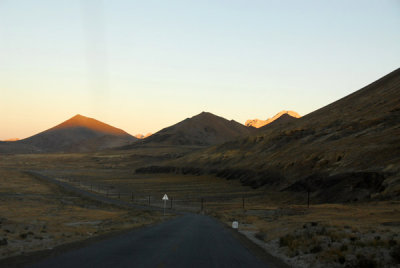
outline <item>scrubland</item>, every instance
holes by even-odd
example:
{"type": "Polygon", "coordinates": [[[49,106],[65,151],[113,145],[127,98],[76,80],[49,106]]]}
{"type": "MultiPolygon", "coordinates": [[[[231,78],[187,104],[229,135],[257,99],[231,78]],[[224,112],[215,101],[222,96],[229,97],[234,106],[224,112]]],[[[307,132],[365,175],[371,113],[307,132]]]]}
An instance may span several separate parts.
{"type": "Polygon", "coordinates": [[[53,156],[41,156],[25,155],[23,156],[1,156],[0,167],[0,259],[27,254],[31,252],[50,249],[60,245],[83,240],[108,233],[142,226],[154,223],[162,219],[160,212],[141,210],[130,210],[105,204],[76,195],[48,182],[40,180],[24,172],[33,168],[43,170],[50,168],[54,165],[51,160],[53,156]]]}
{"type": "Polygon", "coordinates": [[[311,195],[311,206],[307,208],[307,195],[303,193],[277,192],[264,187],[255,188],[244,186],[237,180],[228,180],[209,175],[159,174],[135,174],[136,168],[149,164],[157,163],[161,157],[131,153],[27,155],[11,155],[2,157],[0,185],[2,239],[6,239],[6,244],[0,246],[2,257],[20,254],[32,250],[51,248],[57,245],[86,238],[111,231],[145,225],[160,219],[156,212],[130,211],[97,203],[64,192],[54,185],[32,178],[22,171],[27,170],[34,170],[49,177],[66,182],[86,190],[146,206],[150,195],[152,206],[163,206],[161,199],[165,192],[170,198],[167,204],[167,211],[181,211],[201,212],[212,216],[229,226],[235,221],[239,221],[239,231],[271,254],[277,256],[295,267],[395,267],[400,265],[400,201],[380,201],[321,204],[314,203],[311,195]]]}

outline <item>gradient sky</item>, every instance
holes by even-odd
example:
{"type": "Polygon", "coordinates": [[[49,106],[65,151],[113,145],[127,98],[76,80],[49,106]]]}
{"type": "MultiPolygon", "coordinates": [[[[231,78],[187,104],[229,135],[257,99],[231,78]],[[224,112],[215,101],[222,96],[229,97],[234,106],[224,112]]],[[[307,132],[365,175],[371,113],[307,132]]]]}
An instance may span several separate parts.
{"type": "Polygon", "coordinates": [[[10,138],[25,138],[58,124],[79,113],[102,121],[123,129],[131,134],[153,132],[205,110],[242,123],[247,119],[271,117],[281,110],[293,110],[304,115],[328,104],[370,83],[400,66],[400,0],[275,1],[259,0],[166,1],[78,0],[59,1],[49,0],[0,0],[0,140],[10,138]]]}

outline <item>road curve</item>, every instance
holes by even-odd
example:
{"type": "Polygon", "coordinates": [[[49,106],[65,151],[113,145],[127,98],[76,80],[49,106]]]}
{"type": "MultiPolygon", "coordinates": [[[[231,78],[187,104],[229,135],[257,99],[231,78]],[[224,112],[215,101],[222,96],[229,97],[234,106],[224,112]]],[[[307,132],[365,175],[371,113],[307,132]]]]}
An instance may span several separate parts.
{"type": "Polygon", "coordinates": [[[185,267],[270,267],[257,257],[230,234],[230,230],[228,230],[215,220],[207,216],[195,214],[187,214],[159,224],[139,229],[78,249],[73,250],[28,266],[32,268],[63,267],[185,267]]]}

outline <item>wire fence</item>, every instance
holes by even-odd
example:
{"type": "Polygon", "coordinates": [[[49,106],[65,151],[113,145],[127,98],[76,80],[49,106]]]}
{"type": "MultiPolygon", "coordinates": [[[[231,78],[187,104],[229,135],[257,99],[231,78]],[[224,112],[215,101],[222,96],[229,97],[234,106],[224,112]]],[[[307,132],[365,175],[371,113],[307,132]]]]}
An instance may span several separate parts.
{"type": "Polygon", "coordinates": [[[144,206],[164,208],[171,210],[199,212],[203,211],[225,209],[247,209],[254,208],[255,204],[260,202],[258,199],[262,197],[260,194],[248,194],[244,195],[236,193],[230,194],[226,194],[222,196],[218,195],[196,196],[185,197],[179,196],[169,196],[167,201],[162,200],[163,194],[159,193],[148,193],[129,191],[120,191],[117,186],[111,185],[105,185],[100,183],[83,181],[72,178],[57,178],[57,180],[69,183],[70,184],[81,189],[102,195],[108,198],[117,199],[139,205],[144,206]]]}

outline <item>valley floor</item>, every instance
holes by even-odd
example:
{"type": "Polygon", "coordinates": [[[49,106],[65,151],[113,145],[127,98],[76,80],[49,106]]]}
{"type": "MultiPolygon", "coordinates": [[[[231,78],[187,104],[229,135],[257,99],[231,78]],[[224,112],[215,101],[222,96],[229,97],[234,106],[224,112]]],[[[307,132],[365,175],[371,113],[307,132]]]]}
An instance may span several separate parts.
{"type": "Polygon", "coordinates": [[[236,180],[231,181],[210,176],[199,176],[175,174],[135,174],[135,169],[145,163],[152,164],[148,157],[142,155],[142,160],[137,156],[113,154],[81,154],[71,155],[18,155],[0,156],[0,188],[1,238],[0,253],[3,258],[39,249],[51,248],[60,244],[83,239],[106,232],[148,224],[161,220],[158,212],[130,211],[82,199],[61,190],[57,187],[29,176],[22,170],[34,170],[53,178],[102,195],[142,205],[148,205],[149,199],[152,206],[163,207],[162,197],[166,192],[170,198],[166,205],[167,211],[180,210],[206,213],[229,225],[234,221],[239,221],[239,231],[273,255],[296,267],[396,267],[400,265],[400,202],[396,201],[338,204],[325,204],[306,206],[306,196],[292,196],[288,193],[276,193],[263,188],[255,189],[243,186],[236,180]]]}
{"type": "Polygon", "coordinates": [[[0,164],[0,259],[27,254],[34,251],[51,249],[60,245],[83,240],[111,232],[147,225],[160,221],[162,217],[160,213],[155,211],[129,210],[82,198],[55,185],[35,178],[16,167],[8,166],[9,162],[2,157],[0,164]]]}

